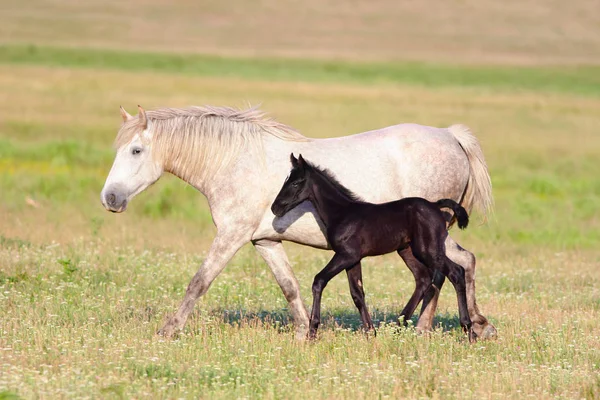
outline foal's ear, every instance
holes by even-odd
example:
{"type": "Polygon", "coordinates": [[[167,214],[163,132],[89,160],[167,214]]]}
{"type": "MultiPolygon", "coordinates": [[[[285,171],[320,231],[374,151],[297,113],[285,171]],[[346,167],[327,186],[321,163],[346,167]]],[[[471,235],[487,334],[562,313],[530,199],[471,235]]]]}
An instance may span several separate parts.
{"type": "Polygon", "coordinates": [[[292,152],[290,155],[290,160],[293,167],[293,168],[297,168],[298,166],[298,161],[294,156],[292,152]]]}
{"type": "Polygon", "coordinates": [[[121,105],[120,108],[120,112],[123,119],[123,122],[125,122],[133,118],[121,105]]]}
{"type": "Polygon", "coordinates": [[[147,127],[148,123],[146,113],[144,109],[139,105],[138,106],[139,113],[138,115],[140,123],[141,124],[143,129],[145,130],[147,127]]]}
{"type": "Polygon", "coordinates": [[[298,166],[299,166],[303,168],[306,164],[305,160],[304,159],[301,154],[299,154],[298,161],[298,166]]]}

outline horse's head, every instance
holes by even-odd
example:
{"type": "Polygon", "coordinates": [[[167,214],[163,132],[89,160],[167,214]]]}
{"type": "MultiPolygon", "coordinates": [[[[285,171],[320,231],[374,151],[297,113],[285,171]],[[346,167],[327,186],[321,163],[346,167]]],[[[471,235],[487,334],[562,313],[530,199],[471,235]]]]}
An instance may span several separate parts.
{"type": "Polygon", "coordinates": [[[309,198],[310,190],[307,177],[307,165],[301,154],[297,160],[292,153],[290,157],[293,168],[290,173],[290,174],[273,203],[271,209],[274,215],[281,217],[298,205],[309,198]]]}
{"type": "Polygon", "coordinates": [[[152,148],[152,124],[148,119],[144,110],[139,106],[139,113],[137,118],[130,115],[121,107],[121,113],[123,120],[123,124],[120,129],[117,141],[117,153],[111,169],[101,193],[101,200],[104,207],[111,212],[124,212],[129,201],[135,196],[157,181],[163,173],[163,167],[153,159],[152,148]]]}

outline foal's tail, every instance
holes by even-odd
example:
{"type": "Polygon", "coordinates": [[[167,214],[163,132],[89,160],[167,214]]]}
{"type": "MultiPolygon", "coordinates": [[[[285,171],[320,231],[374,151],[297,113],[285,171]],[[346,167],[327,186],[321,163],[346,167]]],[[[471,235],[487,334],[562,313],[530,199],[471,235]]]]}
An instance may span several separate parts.
{"type": "Polygon", "coordinates": [[[449,199],[443,199],[436,202],[436,205],[440,208],[448,208],[454,211],[455,217],[457,221],[459,229],[465,229],[468,225],[469,221],[469,217],[465,208],[453,200],[449,199]]]}

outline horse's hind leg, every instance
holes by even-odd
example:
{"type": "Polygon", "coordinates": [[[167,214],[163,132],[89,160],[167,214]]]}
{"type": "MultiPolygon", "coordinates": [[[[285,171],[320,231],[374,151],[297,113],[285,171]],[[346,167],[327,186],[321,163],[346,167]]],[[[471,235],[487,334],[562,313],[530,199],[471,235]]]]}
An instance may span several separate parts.
{"type": "Polygon", "coordinates": [[[374,331],[374,327],[366,305],[363,284],[361,262],[346,270],[350,288],[350,292],[355,305],[357,308],[360,314],[364,329],[367,331],[374,331]]]}
{"type": "Polygon", "coordinates": [[[446,251],[446,255],[454,262],[462,266],[465,271],[466,293],[469,314],[473,324],[473,331],[477,334],[478,338],[487,339],[495,338],[497,334],[496,328],[481,314],[476,303],[475,286],[475,274],[476,260],[474,255],[457,244],[449,235],[445,241],[446,251]]]}
{"type": "Polygon", "coordinates": [[[411,297],[401,313],[402,321],[405,325],[412,316],[423,296],[431,286],[432,282],[431,272],[428,268],[415,258],[410,247],[398,251],[398,253],[405,262],[407,266],[411,271],[415,280],[415,289],[411,297]]]}

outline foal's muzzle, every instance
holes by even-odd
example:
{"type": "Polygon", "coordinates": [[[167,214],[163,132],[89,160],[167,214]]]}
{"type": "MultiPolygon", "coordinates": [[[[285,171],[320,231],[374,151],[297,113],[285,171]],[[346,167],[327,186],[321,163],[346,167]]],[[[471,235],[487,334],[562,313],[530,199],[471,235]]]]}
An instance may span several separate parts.
{"type": "Polygon", "coordinates": [[[271,207],[271,210],[274,215],[278,217],[282,217],[286,212],[286,208],[287,204],[281,204],[274,202],[271,207]]]}

